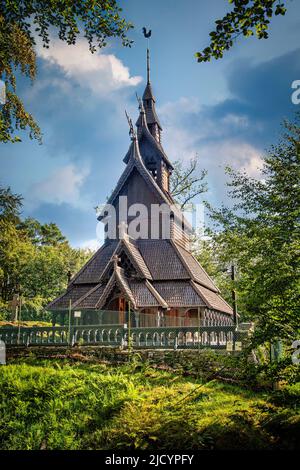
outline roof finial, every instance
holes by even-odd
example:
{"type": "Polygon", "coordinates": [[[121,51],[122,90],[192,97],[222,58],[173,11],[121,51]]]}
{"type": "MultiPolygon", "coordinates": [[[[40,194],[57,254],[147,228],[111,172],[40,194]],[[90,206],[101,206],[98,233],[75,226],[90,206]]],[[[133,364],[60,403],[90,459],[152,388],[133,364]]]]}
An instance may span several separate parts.
{"type": "Polygon", "coordinates": [[[125,113],[129,126],[129,134],[131,138],[131,140],[135,140],[136,138],[136,133],[133,126],[132,120],[129,116],[126,110],[125,109],[125,113]]]}
{"type": "Polygon", "coordinates": [[[139,106],[139,108],[140,112],[145,114],[145,112],[144,105],[142,100],[138,95],[136,92],[136,96],[139,106]]]}
{"type": "Polygon", "coordinates": [[[150,30],[146,31],[148,30],[144,27],[143,28],[143,32],[144,36],[147,40],[147,81],[149,84],[150,80],[150,59],[149,42],[149,38],[151,37],[152,31],[150,30]]]}

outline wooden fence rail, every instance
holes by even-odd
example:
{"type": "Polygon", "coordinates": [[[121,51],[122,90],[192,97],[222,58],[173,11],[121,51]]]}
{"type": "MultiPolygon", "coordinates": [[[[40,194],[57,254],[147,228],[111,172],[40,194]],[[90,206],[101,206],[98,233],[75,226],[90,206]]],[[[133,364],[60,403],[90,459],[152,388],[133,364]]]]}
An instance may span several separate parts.
{"type": "Polygon", "coordinates": [[[146,348],[177,349],[184,349],[189,348],[193,349],[200,348],[225,349],[228,342],[236,340],[236,332],[234,326],[181,327],[134,327],[129,329],[124,325],[107,325],[100,325],[69,326],[40,327],[0,327],[0,339],[8,346],[23,345],[27,346],[42,345],[88,345],[131,347],[133,349],[146,348]]]}

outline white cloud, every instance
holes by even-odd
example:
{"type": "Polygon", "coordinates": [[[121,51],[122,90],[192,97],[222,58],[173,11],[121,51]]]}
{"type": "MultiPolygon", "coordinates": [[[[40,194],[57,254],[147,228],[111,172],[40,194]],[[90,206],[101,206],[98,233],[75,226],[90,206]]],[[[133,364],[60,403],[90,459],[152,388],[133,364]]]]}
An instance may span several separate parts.
{"type": "Polygon", "coordinates": [[[72,164],[70,164],[56,170],[45,178],[31,186],[27,199],[32,207],[37,207],[42,203],[49,203],[58,204],[67,203],[77,207],[82,207],[83,203],[80,196],[80,189],[89,173],[88,167],[79,168],[72,164]]]}
{"type": "Polygon", "coordinates": [[[99,96],[104,97],[117,90],[138,85],[143,79],[139,76],[130,76],[129,68],[124,65],[115,55],[100,52],[92,54],[89,50],[87,41],[83,39],[78,40],[76,45],[69,45],[62,41],[58,40],[52,39],[49,49],[44,48],[39,44],[37,48],[37,55],[49,63],[59,66],[63,71],[67,78],[70,78],[83,87],[88,88],[95,94],[99,96]]]}
{"type": "Polygon", "coordinates": [[[209,173],[214,172],[218,166],[223,168],[227,165],[233,166],[236,170],[244,170],[250,176],[259,177],[263,162],[260,155],[262,154],[261,150],[250,144],[237,138],[230,137],[234,131],[237,135],[251,125],[247,116],[230,113],[219,119],[207,117],[205,109],[201,107],[197,98],[194,99],[182,97],[175,102],[169,102],[160,108],[162,119],[165,123],[164,129],[166,137],[164,143],[166,150],[172,160],[180,159],[188,160],[198,155],[200,159],[202,167],[208,169],[209,173]]]}
{"type": "Polygon", "coordinates": [[[89,239],[91,240],[86,240],[82,242],[79,244],[79,248],[89,249],[90,250],[95,251],[100,248],[101,245],[98,239],[89,239]]]}
{"type": "Polygon", "coordinates": [[[204,166],[208,163],[212,168],[212,165],[223,167],[227,165],[231,166],[237,170],[245,171],[249,176],[258,178],[260,175],[260,170],[263,166],[263,162],[261,158],[261,151],[252,145],[245,142],[241,142],[236,140],[223,140],[225,141],[206,145],[199,149],[199,154],[204,166]]]}

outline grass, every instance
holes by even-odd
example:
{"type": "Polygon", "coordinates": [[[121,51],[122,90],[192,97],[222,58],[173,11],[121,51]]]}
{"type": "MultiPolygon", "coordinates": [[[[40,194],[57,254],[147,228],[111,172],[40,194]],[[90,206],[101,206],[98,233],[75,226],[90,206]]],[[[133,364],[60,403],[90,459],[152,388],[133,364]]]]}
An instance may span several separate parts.
{"type": "Polygon", "coordinates": [[[100,364],[69,363],[65,361],[39,361],[29,358],[21,362],[15,361],[1,368],[0,381],[0,449],[185,449],[296,449],[300,442],[300,418],[298,409],[300,386],[295,385],[281,394],[272,395],[252,392],[248,390],[214,381],[201,386],[199,381],[170,372],[153,369],[146,364],[129,364],[116,367],[100,364]]]}
{"type": "Polygon", "coordinates": [[[34,327],[38,326],[42,327],[47,326],[52,326],[52,324],[51,322],[41,321],[30,321],[32,320],[16,322],[2,320],[1,322],[0,320],[0,327],[14,327],[18,328],[19,326],[26,327],[34,327]]]}

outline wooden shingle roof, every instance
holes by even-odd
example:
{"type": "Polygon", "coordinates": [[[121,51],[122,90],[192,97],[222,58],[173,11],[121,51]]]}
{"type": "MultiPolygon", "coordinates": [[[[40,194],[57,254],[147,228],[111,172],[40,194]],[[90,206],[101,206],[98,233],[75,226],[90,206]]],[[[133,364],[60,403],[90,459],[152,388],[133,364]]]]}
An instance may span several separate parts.
{"type": "Polygon", "coordinates": [[[190,277],[188,271],[184,266],[169,240],[137,240],[136,243],[143,258],[152,276],[153,280],[189,279],[190,277]],[[163,261],[167,259],[167,263],[163,261]]]}
{"type": "Polygon", "coordinates": [[[164,299],[169,307],[178,307],[179,305],[182,307],[192,307],[205,306],[206,304],[201,297],[190,281],[186,280],[187,281],[165,281],[153,282],[153,285],[155,288],[164,299]]]}
{"type": "Polygon", "coordinates": [[[218,288],[217,288],[212,280],[205,271],[199,263],[189,251],[184,248],[179,244],[175,242],[171,242],[176,249],[179,254],[182,261],[189,273],[191,278],[195,281],[208,288],[215,292],[219,292],[218,288]]]}
{"type": "Polygon", "coordinates": [[[96,252],[92,257],[83,267],[76,275],[72,280],[73,284],[95,283],[99,283],[101,276],[115,249],[117,245],[118,241],[111,241],[110,243],[106,243],[100,248],[96,252]]]}
{"type": "Polygon", "coordinates": [[[176,243],[169,240],[139,240],[123,239],[117,243],[113,241],[109,242],[99,249],[96,253],[73,280],[65,293],[47,307],[52,310],[61,310],[68,309],[70,299],[72,299],[72,307],[80,309],[101,309],[117,285],[126,298],[131,301],[133,308],[159,307],[163,308],[178,307],[195,307],[204,306],[228,314],[232,314],[232,309],[222,298],[213,282],[192,254],[176,243]],[[113,261],[115,255],[121,254],[123,249],[137,268],[137,278],[127,278],[122,268],[115,265],[113,261]],[[93,282],[87,283],[88,278],[93,282]]]}
{"type": "Polygon", "coordinates": [[[105,288],[105,284],[98,284],[94,288],[90,289],[83,297],[82,296],[76,304],[76,308],[79,309],[96,309],[97,305],[99,302],[103,293],[105,288]]]}
{"type": "Polygon", "coordinates": [[[168,306],[164,299],[160,295],[155,289],[150,282],[146,281],[130,280],[129,282],[130,288],[135,299],[137,307],[142,308],[156,306],[160,306],[166,308],[168,306]]]}
{"type": "Polygon", "coordinates": [[[233,310],[229,304],[217,293],[212,291],[211,290],[204,287],[195,283],[193,283],[193,284],[195,288],[199,293],[205,302],[208,307],[213,309],[224,313],[233,314],[233,310]]]}
{"type": "Polygon", "coordinates": [[[90,284],[77,285],[71,284],[68,288],[66,292],[57,298],[46,307],[50,310],[65,310],[69,309],[70,299],[72,303],[71,306],[73,308],[76,304],[76,302],[80,299],[92,289],[93,289],[94,285],[90,284]]]}

